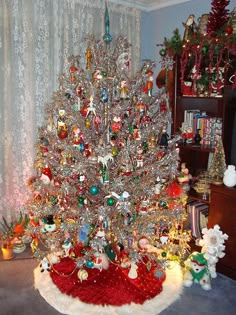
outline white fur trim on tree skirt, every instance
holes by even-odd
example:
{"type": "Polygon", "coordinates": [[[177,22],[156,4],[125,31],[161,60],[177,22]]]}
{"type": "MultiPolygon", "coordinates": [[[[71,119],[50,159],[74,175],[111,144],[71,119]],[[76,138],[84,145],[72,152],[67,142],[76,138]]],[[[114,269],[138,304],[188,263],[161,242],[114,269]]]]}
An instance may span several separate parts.
{"type": "Polygon", "coordinates": [[[48,272],[41,273],[39,266],[34,270],[35,288],[38,289],[42,297],[53,307],[60,313],[70,315],[76,315],[80,314],[87,315],[133,315],[131,314],[140,315],[154,315],[158,314],[180,297],[183,289],[182,272],[180,266],[176,263],[166,270],[166,279],[163,284],[163,291],[153,299],[147,301],[142,305],[133,303],[120,306],[121,307],[113,306],[102,306],[84,303],[77,299],[62,293],[60,291],[53,282],[48,272]]]}

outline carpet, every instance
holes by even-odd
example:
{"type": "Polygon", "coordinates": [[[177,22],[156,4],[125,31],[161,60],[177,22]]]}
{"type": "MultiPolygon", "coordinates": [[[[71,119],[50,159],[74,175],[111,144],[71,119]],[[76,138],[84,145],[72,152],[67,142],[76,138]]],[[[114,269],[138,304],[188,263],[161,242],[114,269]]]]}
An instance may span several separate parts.
{"type": "Polygon", "coordinates": [[[173,263],[166,271],[166,279],[163,284],[163,291],[158,295],[152,299],[146,301],[142,304],[134,304],[134,303],[123,305],[119,307],[111,306],[101,306],[83,303],[78,298],[74,298],[68,295],[62,294],[52,281],[49,273],[41,272],[39,266],[34,269],[34,282],[35,288],[39,290],[40,295],[53,307],[59,312],[63,314],[70,315],[84,314],[85,315],[129,315],[133,314],[138,315],[154,315],[161,312],[179,298],[183,290],[182,279],[182,272],[180,267],[177,263],[173,263]]]}

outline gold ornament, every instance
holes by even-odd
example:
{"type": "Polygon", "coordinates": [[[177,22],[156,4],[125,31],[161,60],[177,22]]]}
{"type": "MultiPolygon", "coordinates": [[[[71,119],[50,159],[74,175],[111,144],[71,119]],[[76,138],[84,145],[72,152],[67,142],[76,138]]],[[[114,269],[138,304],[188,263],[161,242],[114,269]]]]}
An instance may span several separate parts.
{"type": "Polygon", "coordinates": [[[86,68],[87,70],[91,70],[92,55],[92,52],[90,48],[88,47],[86,51],[86,68]]]}
{"type": "Polygon", "coordinates": [[[91,123],[90,119],[86,118],[85,121],[85,127],[89,129],[91,127],[91,123]]]}

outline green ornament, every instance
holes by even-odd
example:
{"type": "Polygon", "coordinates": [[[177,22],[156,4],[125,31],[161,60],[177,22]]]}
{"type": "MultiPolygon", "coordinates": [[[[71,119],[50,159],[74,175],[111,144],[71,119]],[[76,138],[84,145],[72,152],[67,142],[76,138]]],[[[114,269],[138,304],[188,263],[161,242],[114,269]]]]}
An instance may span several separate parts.
{"type": "Polygon", "coordinates": [[[178,42],[178,36],[174,35],[171,39],[172,43],[174,43],[178,42]]]}
{"type": "Polygon", "coordinates": [[[165,49],[161,49],[159,53],[160,55],[160,56],[164,57],[166,54],[166,50],[165,49]]]}
{"type": "Polygon", "coordinates": [[[167,204],[164,200],[160,200],[159,205],[159,206],[163,208],[167,206],[167,204]]]}
{"type": "Polygon", "coordinates": [[[148,145],[146,141],[143,141],[142,144],[143,152],[146,153],[147,153],[148,149],[148,145]]]}
{"type": "Polygon", "coordinates": [[[98,186],[94,185],[92,186],[91,186],[89,190],[92,195],[94,195],[98,194],[99,190],[98,186]]]}
{"type": "Polygon", "coordinates": [[[205,55],[208,51],[208,47],[207,46],[203,46],[202,49],[202,51],[205,55]]]}
{"type": "Polygon", "coordinates": [[[167,255],[167,253],[163,251],[161,254],[161,255],[164,259],[167,255]]]}
{"type": "Polygon", "coordinates": [[[133,133],[133,125],[130,125],[129,128],[129,134],[132,135],[133,133]]]}
{"type": "Polygon", "coordinates": [[[107,204],[108,206],[112,206],[116,203],[115,202],[114,198],[110,197],[108,198],[107,199],[107,204]]]}
{"type": "Polygon", "coordinates": [[[70,99],[71,95],[69,93],[65,93],[66,98],[69,99],[70,99]]]}
{"type": "Polygon", "coordinates": [[[104,78],[105,77],[107,76],[107,72],[103,70],[102,69],[101,74],[104,78]]]}
{"type": "Polygon", "coordinates": [[[52,205],[56,205],[57,201],[57,198],[54,196],[50,196],[50,201],[52,205]]]}
{"type": "Polygon", "coordinates": [[[79,197],[78,200],[78,206],[83,206],[84,204],[84,198],[83,197],[79,197]]]}

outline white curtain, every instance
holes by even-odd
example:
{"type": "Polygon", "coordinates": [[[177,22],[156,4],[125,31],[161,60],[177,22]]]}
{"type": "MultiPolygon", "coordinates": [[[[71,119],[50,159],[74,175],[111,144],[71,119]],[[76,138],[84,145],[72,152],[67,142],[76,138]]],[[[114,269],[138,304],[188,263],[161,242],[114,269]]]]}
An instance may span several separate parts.
{"type": "Polygon", "coordinates": [[[84,55],[86,44],[84,40],[86,35],[93,34],[100,40],[105,32],[105,24],[104,20],[106,1],[108,7],[110,22],[110,33],[114,39],[120,35],[125,36],[132,45],[131,64],[135,72],[140,66],[140,11],[122,6],[103,0],[0,0],[0,64],[1,68],[0,75],[0,215],[7,217],[23,210],[26,203],[30,196],[30,192],[27,186],[27,181],[34,173],[33,165],[36,153],[35,142],[37,134],[37,128],[44,124],[44,105],[49,102],[52,95],[59,87],[58,77],[62,72],[68,57],[72,55],[84,55]]]}

